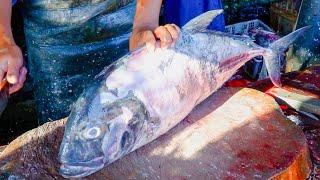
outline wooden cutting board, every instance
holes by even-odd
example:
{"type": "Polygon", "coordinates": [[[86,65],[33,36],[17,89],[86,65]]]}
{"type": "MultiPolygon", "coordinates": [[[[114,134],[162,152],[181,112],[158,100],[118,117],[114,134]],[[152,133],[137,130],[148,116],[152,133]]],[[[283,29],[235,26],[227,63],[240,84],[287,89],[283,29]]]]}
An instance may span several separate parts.
{"type": "MultiPolygon", "coordinates": [[[[275,101],[269,96],[261,92],[251,89],[224,88],[220,90],[194,109],[192,113],[181,123],[167,133],[151,143],[133,152],[100,171],[86,178],[89,179],[265,179],[269,178],[280,179],[306,179],[310,172],[311,165],[306,140],[301,130],[285,117],[275,101]]],[[[7,146],[0,156],[0,171],[3,177],[13,176],[34,179],[63,179],[58,173],[59,164],[57,157],[66,119],[48,123],[24,134],[7,146]]]]}

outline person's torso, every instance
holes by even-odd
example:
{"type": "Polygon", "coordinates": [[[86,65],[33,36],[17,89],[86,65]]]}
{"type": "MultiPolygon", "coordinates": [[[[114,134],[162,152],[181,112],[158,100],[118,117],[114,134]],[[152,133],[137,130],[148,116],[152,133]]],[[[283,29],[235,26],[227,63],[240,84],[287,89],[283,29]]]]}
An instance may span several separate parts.
{"type": "MultiPolygon", "coordinates": [[[[187,0],[165,0],[164,3],[164,15],[165,23],[172,23],[176,24],[181,27],[189,21],[195,17],[207,11],[217,9],[221,9],[223,8],[222,1],[220,0],[191,0],[193,1],[187,0]]],[[[225,24],[223,15],[220,15],[210,24],[209,29],[212,29],[219,30],[223,31],[224,29],[225,24]]]]}

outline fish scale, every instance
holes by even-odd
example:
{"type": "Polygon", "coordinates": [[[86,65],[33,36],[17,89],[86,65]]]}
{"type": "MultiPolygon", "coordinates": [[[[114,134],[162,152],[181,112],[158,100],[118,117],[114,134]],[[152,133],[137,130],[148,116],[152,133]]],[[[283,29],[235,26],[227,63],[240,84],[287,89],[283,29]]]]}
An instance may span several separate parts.
{"type": "Polygon", "coordinates": [[[84,177],[96,172],[129,153],[149,143],[167,132],[185,118],[192,110],[196,106],[221,87],[241,66],[254,57],[263,55],[271,80],[276,86],[280,86],[280,66],[278,57],[295,39],[303,34],[309,27],[303,28],[273,43],[267,48],[256,45],[247,38],[209,30],[205,30],[213,18],[222,13],[222,10],[213,10],[203,14],[192,20],[183,27],[179,38],[174,47],[167,49],[157,49],[151,53],[144,47],[120,59],[99,74],[92,85],[84,91],[79,101],[75,103],[74,107],[68,119],[63,140],[60,146],[59,159],[61,163],[60,174],[65,177],[84,177]],[[116,113],[111,116],[105,115],[111,112],[116,113]],[[85,147],[96,147],[90,149],[85,147]],[[87,134],[91,135],[86,139],[87,134]],[[87,128],[79,128],[84,126],[87,128]]]}

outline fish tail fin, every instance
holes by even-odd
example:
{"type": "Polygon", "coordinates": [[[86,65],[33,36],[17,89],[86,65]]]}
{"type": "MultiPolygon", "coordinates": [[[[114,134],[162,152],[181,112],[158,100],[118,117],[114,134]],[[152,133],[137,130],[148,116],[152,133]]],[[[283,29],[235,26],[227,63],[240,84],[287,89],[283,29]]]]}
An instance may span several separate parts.
{"type": "Polygon", "coordinates": [[[301,36],[308,30],[312,27],[310,26],[306,26],[291,33],[276,41],[269,45],[268,52],[264,57],[265,65],[267,69],[270,78],[273,84],[278,87],[281,87],[281,81],[280,79],[281,75],[280,68],[281,70],[280,60],[281,56],[295,40],[301,36]]]}

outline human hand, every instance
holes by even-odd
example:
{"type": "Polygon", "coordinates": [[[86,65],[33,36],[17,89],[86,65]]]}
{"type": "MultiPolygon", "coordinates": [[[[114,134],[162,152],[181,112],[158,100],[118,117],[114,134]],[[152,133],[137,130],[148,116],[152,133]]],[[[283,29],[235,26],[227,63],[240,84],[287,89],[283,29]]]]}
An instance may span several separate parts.
{"type": "Polygon", "coordinates": [[[165,24],[167,25],[157,27],[157,28],[152,31],[151,30],[133,31],[132,35],[130,39],[130,51],[132,51],[139,47],[146,45],[147,49],[150,51],[155,51],[156,48],[166,48],[171,47],[174,45],[178,38],[180,33],[180,28],[174,24],[165,24]],[[157,43],[157,40],[160,40],[160,44],[157,43]]]}
{"type": "Polygon", "coordinates": [[[22,53],[20,49],[17,45],[6,45],[1,47],[0,52],[0,81],[6,80],[10,85],[9,90],[9,94],[15,93],[16,92],[22,88],[24,83],[26,79],[27,70],[23,65],[23,58],[22,53]]]}

